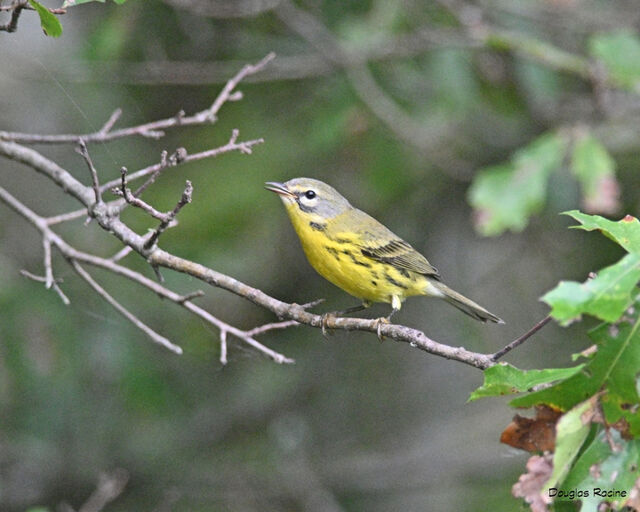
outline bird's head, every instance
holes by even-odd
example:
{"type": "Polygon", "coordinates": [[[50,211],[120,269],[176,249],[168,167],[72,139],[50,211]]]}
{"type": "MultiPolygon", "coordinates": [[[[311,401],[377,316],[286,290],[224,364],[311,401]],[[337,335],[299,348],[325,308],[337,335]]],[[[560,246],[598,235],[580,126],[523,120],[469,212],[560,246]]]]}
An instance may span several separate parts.
{"type": "Polygon", "coordinates": [[[264,185],[267,189],[276,193],[280,196],[291,218],[304,218],[313,222],[322,222],[333,218],[352,208],[349,202],[332,187],[318,180],[307,178],[295,178],[284,183],[268,182],[264,185]]]}

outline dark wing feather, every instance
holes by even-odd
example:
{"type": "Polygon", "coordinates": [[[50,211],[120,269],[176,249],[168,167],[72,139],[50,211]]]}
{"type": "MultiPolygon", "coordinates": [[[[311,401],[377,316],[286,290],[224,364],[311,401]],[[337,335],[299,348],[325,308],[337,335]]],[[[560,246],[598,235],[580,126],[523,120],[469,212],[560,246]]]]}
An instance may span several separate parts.
{"type": "Polygon", "coordinates": [[[436,268],[432,266],[424,256],[418,252],[408,243],[398,238],[396,238],[383,245],[377,245],[367,244],[361,245],[361,253],[366,256],[376,261],[389,264],[399,269],[404,269],[439,279],[439,274],[436,268]]]}
{"type": "Polygon", "coordinates": [[[410,245],[369,215],[357,209],[353,209],[347,220],[337,223],[335,233],[338,237],[342,235],[351,239],[350,241],[358,246],[363,255],[376,261],[389,264],[399,269],[403,269],[429,276],[435,279],[440,279],[437,269],[430,264],[427,259],[410,245]],[[358,227],[350,230],[347,223],[358,227]],[[348,236],[354,232],[358,233],[358,237],[348,236]]]}

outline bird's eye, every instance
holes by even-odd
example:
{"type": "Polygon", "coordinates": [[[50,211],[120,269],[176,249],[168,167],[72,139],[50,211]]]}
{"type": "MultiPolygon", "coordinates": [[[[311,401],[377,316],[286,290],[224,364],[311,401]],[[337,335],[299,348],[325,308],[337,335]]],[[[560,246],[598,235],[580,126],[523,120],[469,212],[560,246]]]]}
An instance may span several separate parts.
{"type": "Polygon", "coordinates": [[[305,195],[306,198],[310,200],[316,197],[316,192],[312,190],[307,190],[304,195],[305,195]]]}

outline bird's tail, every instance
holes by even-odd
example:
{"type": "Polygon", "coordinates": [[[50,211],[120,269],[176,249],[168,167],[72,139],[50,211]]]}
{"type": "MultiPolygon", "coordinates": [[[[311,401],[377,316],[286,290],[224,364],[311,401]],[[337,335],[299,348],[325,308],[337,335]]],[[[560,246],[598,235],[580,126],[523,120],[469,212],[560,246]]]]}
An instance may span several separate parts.
{"type": "Polygon", "coordinates": [[[466,314],[480,321],[485,322],[489,321],[503,325],[504,321],[476,303],[460,294],[439,281],[429,280],[430,285],[440,292],[439,296],[466,314]]]}

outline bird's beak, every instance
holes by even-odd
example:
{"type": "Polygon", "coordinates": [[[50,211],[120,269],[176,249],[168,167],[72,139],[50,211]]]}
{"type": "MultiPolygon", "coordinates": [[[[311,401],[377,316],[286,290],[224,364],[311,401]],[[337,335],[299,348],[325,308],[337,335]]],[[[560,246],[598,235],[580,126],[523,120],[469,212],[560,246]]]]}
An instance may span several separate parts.
{"type": "Polygon", "coordinates": [[[296,196],[290,191],[288,189],[283,183],[273,182],[265,182],[265,188],[282,196],[294,198],[296,196]]]}

